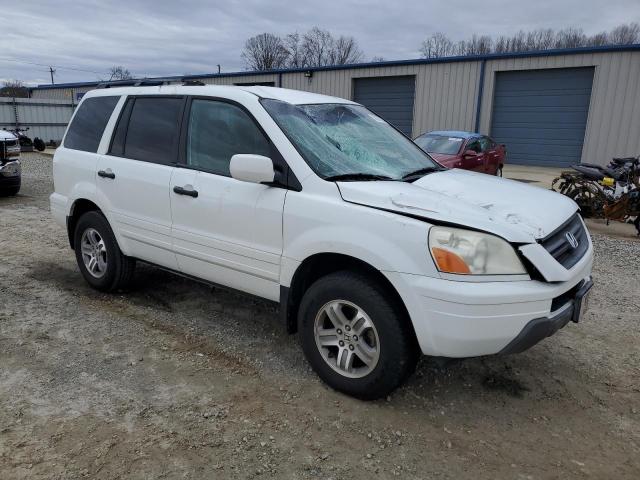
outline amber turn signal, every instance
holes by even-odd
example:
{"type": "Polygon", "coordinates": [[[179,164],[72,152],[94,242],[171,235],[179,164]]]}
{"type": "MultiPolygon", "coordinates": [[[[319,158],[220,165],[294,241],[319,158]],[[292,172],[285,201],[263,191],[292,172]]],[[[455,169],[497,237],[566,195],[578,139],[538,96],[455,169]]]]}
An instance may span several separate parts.
{"type": "Polygon", "coordinates": [[[432,247],[432,253],[438,268],[441,272],[459,274],[471,274],[471,270],[462,258],[458,255],[448,250],[436,247],[432,247]]]}

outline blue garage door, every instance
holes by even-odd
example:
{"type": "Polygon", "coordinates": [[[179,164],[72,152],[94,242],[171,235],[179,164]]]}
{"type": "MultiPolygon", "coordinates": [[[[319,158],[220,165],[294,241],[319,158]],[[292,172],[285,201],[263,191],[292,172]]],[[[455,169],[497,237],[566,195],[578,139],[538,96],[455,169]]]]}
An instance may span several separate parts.
{"type": "Polygon", "coordinates": [[[555,69],[502,72],[496,74],[491,134],[498,143],[506,144],[508,154],[507,159],[508,163],[542,166],[566,166],[580,162],[593,80],[593,68],[569,68],[567,69],[555,69]]]}
{"type": "Polygon", "coordinates": [[[396,76],[392,77],[362,78],[354,79],[354,101],[362,104],[393,125],[408,136],[412,135],[413,112],[415,91],[415,76],[396,76]]]}

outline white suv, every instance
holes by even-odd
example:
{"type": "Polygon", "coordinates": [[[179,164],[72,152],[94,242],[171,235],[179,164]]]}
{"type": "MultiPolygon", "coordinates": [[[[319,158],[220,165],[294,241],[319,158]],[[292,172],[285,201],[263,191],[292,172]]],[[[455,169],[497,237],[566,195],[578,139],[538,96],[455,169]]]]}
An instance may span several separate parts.
{"type": "Polygon", "coordinates": [[[471,172],[443,168],[407,138],[363,106],[347,100],[303,92],[267,87],[158,86],[99,89],[85,95],[54,158],[55,193],[51,195],[51,213],[66,229],[82,275],[90,285],[105,292],[124,288],[132,278],[136,261],[143,261],[185,275],[279,302],[283,323],[290,332],[298,331],[307,358],[320,377],[332,387],[366,400],[388,394],[413,372],[419,353],[447,358],[521,352],[570,322],[579,320],[591,282],[592,243],[574,202],[551,191],[471,172]]]}

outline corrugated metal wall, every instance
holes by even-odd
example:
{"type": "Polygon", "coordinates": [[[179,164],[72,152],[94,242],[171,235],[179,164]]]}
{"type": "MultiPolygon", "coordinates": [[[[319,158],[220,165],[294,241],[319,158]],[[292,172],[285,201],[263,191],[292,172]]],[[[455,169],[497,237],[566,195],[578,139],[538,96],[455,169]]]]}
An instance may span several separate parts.
{"type": "Polygon", "coordinates": [[[607,164],[613,156],[635,156],[640,154],[640,52],[636,51],[621,52],[592,53],[524,58],[515,58],[487,61],[486,65],[480,129],[481,133],[489,133],[491,119],[495,77],[496,72],[503,71],[594,66],[595,71],[591,98],[581,162],[607,164]]]}
{"type": "Polygon", "coordinates": [[[74,107],[69,101],[52,99],[0,98],[0,128],[13,129],[17,126],[21,128],[29,128],[27,135],[32,138],[38,137],[46,141],[53,140],[57,142],[62,139],[66,127],[72,115],[74,107]]]}
{"type": "MultiPolygon", "coordinates": [[[[490,132],[495,75],[498,71],[594,66],[595,73],[582,157],[583,162],[606,164],[612,156],[640,155],[640,51],[583,53],[486,60],[479,129],[483,133],[490,132]]],[[[416,79],[413,133],[414,137],[425,131],[437,129],[449,129],[474,130],[476,123],[476,108],[482,61],[478,60],[314,71],[310,79],[300,72],[212,77],[199,79],[205,83],[223,85],[252,82],[272,82],[283,87],[353,99],[353,79],[369,77],[415,75],[416,79]]],[[[94,87],[78,87],[54,89],[34,89],[33,98],[54,98],[76,102],[77,94],[94,87]]]]}

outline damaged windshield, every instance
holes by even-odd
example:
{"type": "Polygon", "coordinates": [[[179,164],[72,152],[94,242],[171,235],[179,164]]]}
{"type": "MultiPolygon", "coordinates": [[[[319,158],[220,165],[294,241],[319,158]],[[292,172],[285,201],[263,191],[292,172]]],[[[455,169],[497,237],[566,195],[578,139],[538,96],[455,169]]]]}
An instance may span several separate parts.
{"type": "Polygon", "coordinates": [[[400,180],[419,171],[423,174],[442,168],[412,142],[379,117],[362,106],[345,104],[324,104],[294,105],[273,99],[263,99],[262,104],[293,144],[312,169],[322,178],[334,180],[400,180]]]}

